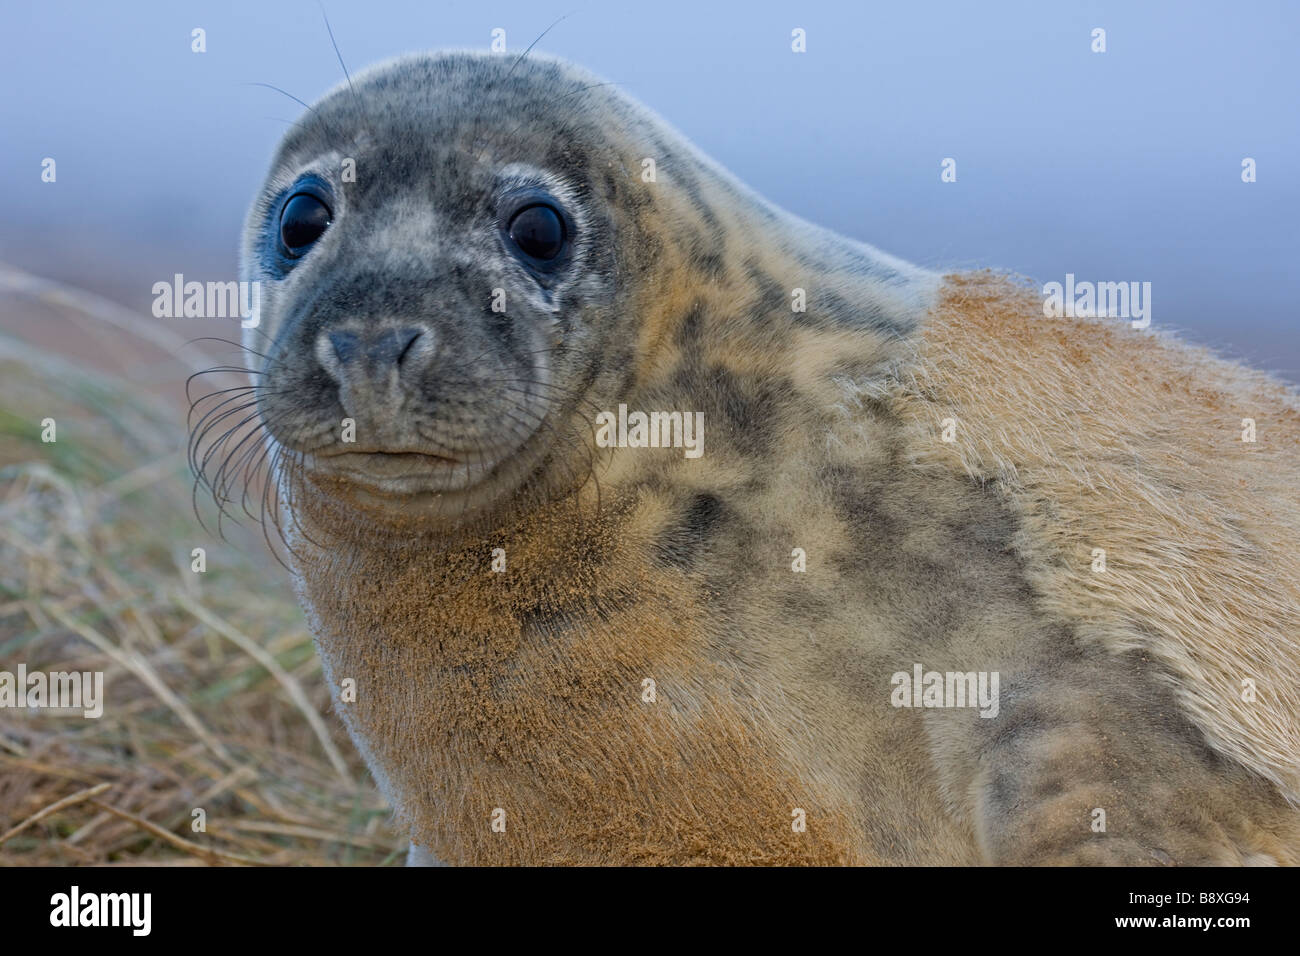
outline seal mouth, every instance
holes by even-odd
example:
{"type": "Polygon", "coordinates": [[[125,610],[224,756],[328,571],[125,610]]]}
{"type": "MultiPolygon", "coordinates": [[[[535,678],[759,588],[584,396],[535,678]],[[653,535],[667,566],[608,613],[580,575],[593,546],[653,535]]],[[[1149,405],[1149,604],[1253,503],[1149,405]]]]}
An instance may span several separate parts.
{"type": "Polygon", "coordinates": [[[335,448],[318,450],[312,453],[319,459],[330,459],[357,462],[364,460],[373,464],[383,463],[420,465],[440,462],[454,464],[464,461],[450,454],[416,450],[376,448],[335,448]]]}
{"type": "Polygon", "coordinates": [[[403,494],[424,490],[431,491],[462,490],[477,483],[491,463],[481,459],[457,458],[443,453],[385,449],[349,449],[323,449],[309,454],[307,464],[310,470],[322,477],[340,479],[378,493],[403,494]]]}

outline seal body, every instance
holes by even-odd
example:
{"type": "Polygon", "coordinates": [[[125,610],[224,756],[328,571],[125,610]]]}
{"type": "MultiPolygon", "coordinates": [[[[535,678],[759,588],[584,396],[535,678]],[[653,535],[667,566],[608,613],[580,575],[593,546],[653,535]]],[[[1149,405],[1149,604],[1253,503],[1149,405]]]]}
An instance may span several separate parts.
{"type": "Polygon", "coordinates": [[[285,139],[245,228],[243,279],[262,281],[262,324],[246,340],[258,354],[259,411],[275,461],[296,583],[344,721],[425,861],[456,863],[1138,863],[1296,863],[1300,850],[1300,571],[1297,556],[1300,408],[1294,393],[1262,376],[1112,320],[1047,318],[1033,290],[991,273],[940,277],[808,224],[764,202],[616,89],[556,60],[445,53],[385,63],[326,96],[285,139]],[[286,208],[303,189],[328,207],[328,224],[307,249],[286,208]],[[636,413],[657,413],[658,443],[635,429],[636,413]],[[692,450],[677,422],[702,422],[692,450]]]}

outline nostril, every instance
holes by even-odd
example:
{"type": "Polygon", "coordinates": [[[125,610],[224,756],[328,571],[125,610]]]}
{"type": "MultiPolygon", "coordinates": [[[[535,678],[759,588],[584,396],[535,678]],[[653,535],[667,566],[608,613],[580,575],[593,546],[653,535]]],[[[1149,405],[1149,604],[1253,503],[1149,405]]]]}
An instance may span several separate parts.
{"type": "Polygon", "coordinates": [[[405,338],[405,343],[401,348],[396,360],[396,363],[400,366],[415,343],[422,336],[422,329],[405,328],[395,333],[399,341],[405,338]]]}
{"type": "Polygon", "coordinates": [[[328,333],[329,340],[340,363],[347,364],[356,356],[359,350],[360,340],[358,335],[350,332],[337,331],[328,333]]]}

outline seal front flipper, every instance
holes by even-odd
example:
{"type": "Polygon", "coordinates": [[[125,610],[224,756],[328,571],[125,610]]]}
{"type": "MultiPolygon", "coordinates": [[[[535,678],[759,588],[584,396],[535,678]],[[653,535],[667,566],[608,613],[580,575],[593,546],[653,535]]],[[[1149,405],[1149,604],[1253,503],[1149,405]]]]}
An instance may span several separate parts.
{"type": "Polygon", "coordinates": [[[1235,865],[1279,862],[1286,849],[1274,845],[1267,821],[1284,821],[1289,814],[1284,801],[1266,782],[1213,752],[1174,701],[1167,685],[1153,678],[1149,665],[1136,658],[1084,653],[1049,670],[1023,675],[1018,683],[1029,693],[1004,688],[999,720],[972,725],[978,736],[968,791],[977,839],[984,861],[1001,865],[1235,865]]]}

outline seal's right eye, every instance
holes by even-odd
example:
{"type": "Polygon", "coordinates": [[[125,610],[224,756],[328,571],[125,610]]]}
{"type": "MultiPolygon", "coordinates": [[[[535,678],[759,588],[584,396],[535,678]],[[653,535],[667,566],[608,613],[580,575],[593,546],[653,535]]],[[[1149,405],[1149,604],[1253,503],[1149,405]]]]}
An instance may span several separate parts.
{"type": "Polygon", "coordinates": [[[294,258],[302,257],[319,238],[332,221],[332,212],[327,205],[315,196],[308,193],[297,193],[286,202],[281,212],[280,225],[280,242],[285,253],[294,258]]]}
{"type": "Polygon", "coordinates": [[[509,224],[508,233],[512,241],[523,253],[537,260],[547,261],[555,259],[562,249],[566,237],[563,220],[555,209],[545,204],[535,204],[516,211],[509,224]]]}

